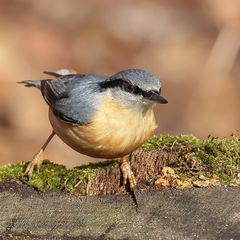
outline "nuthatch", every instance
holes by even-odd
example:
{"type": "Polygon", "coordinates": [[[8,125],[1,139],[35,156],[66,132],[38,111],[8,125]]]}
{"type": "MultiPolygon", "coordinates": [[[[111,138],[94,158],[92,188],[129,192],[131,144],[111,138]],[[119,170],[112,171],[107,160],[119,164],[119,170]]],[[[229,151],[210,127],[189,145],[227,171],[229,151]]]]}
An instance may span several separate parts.
{"type": "Polygon", "coordinates": [[[58,73],[44,72],[57,78],[56,79],[36,80],[29,80],[21,82],[27,87],[32,86],[40,89],[43,97],[49,106],[49,118],[53,131],[37,154],[33,158],[27,167],[26,172],[31,178],[35,165],[39,169],[43,160],[43,152],[55,134],[64,142],[69,146],[78,152],[92,157],[110,159],[119,159],[120,163],[120,168],[123,178],[123,184],[126,185],[128,181],[131,192],[137,184],[133,173],[125,157],[143,144],[153,133],[157,126],[155,120],[153,109],[156,103],[167,103],[167,100],[160,95],[161,91],[161,85],[160,80],[145,70],[137,69],[129,69],[117,73],[111,77],[95,75],[73,74],[62,75],[58,73]]]}

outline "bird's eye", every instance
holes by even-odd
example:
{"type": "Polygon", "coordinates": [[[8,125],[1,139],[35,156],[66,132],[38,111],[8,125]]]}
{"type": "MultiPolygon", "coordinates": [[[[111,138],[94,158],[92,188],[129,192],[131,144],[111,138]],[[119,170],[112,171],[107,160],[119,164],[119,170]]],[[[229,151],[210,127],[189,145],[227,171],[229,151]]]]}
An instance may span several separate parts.
{"type": "Polygon", "coordinates": [[[133,86],[126,82],[123,82],[123,86],[122,84],[123,89],[127,92],[131,92],[130,93],[134,91],[134,86],[133,86]]]}

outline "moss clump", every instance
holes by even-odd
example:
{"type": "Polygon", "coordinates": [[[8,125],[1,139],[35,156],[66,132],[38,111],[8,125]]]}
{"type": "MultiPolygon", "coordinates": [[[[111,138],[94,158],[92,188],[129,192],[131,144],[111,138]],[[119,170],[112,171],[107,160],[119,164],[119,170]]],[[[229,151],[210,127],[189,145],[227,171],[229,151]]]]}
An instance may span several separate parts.
{"type": "MultiPolygon", "coordinates": [[[[4,166],[0,167],[0,181],[15,180],[19,181],[32,187],[40,191],[42,191],[47,188],[52,189],[58,189],[66,191],[71,193],[82,183],[89,183],[91,174],[99,169],[104,167],[108,168],[114,166],[116,162],[115,161],[111,161],[100,163],[94,164],[90,164],[86,166],[76,167],[71,169],[67,169],[61,165],[54,164],[48,161],[44,161],[39,171],[34,171],[32,178],[30,179],[24,174],[25,168],[26,170],[27,163],[23,162],[16,164],[11,164],[4,166]]],[[[88,190],[86,189],[86,195],[88,190]]]]}
{"type": "MultiPolygon", "coordinates": [[[[145,150],[152,151],[163,151],[167,153],[170,160],[168,166],[174,169],[179,181],[198,180],[202,175],[210,179],[212,178],[218,178],[220,182],[225,184],[240,183],[240,140],[236,137],[222,138],[222,139],[209,136],[207,139],[200,140],[191,135],[181,135],[177,136],[161,135],[152,138],[141,147],[145,150]]],[[[63,166],[47,162],[42,165],[39,172],[35,171],[30,181],[24,174],[24,171],[26,167],[26,163],[22,163],[3,166],[0,167],[0,181],[12,180],[16,180],[42,191],[46,188],[55,189],[60,189],[72,193],[82,183],[85,187],[85,193],[86,195],[91,184],[91,176],[95,173],[102,169],[115,168],[117,163],[116,161],[102,162],[104,163],[91,164],[84,166],[71,169],[67,169],[63,166]]],[[[148,176],[153,179],[152,183],[159,177],[157,176],[148,176]]]]}
{"type": "Polygon", "coordinates": [[[0,166],[0,181],[2,181],[14,179],[19,179],[23,177],[24,173],[25,165],[27,163],[22,162],[21,163],[15,164],[7,164],[9,165],[0,166]]]}
{"type": "Polygon", "coordinates": [[[197,147],[199,143],[199,139],[192,135],[179,135],[175,136],[169,135],[158,135],[160,136],[155,136],[148,140],[142,147],[146,150],[162,150],[164,149],[169,150],[173,149],[180,150],[186,147],[186,146],[197,147]]]}
{"type": "Polygon", "coordinates": [[[191,135],[167,136],[162,135],[160,136],[155,136],[142,146],[146,150],[151,150],[166,151],[173,155],[173,156],[170,162],[170,166],[175,169],[178,174],[184,179],[188,177],[197,177],[202,174],[209,176],[216,175],[220,178],[223,183],[229,184],[237,178],[239,177],[240,169],[240,141],[237,137],[233,136],[226,138],[218,138],[210,136],[206,139],[200,140],[191,135]]]}

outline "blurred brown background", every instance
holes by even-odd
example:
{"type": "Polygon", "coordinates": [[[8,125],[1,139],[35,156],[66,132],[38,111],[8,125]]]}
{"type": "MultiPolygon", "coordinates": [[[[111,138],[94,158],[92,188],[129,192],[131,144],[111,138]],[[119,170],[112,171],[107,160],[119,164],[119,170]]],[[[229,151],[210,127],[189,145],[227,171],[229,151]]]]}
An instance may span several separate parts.
{"type": "MultiPolygon", "coordinates": [[[[111,1],[47,0],[36,1],[26,0],[0,0],[0,7],[0,160],[0,164],[30,160],[50,133],[51,129],[48,119],[47,106],[38,91],[34,89],[28,89],[16,84],[17,81],[28,79],[42,79],[47,77],[42,74],[43,71],[55,71],[62,68],[72,68],[81,73],[112,74],[118,71],[129,68],[142,68],[151,72],[160,78],[163,84],[162,95],[169,99],[169,104],[158,107],[156,112],[159,125],[158,133],[170,134],[191,133],[199,137],[205,137],[210,134],[218,136],[227,136],[234,133],[239,135],[240,123],[240,67],[239,47],[240,43],[240,2],[232,0],[199,0],[152,1],[148,0],[128,1],[111,1]]],[[[54,162],[63,163],[70,167],[92,160],[73,151],[56,137],[47,149],[46,156],[54,162]]]]}

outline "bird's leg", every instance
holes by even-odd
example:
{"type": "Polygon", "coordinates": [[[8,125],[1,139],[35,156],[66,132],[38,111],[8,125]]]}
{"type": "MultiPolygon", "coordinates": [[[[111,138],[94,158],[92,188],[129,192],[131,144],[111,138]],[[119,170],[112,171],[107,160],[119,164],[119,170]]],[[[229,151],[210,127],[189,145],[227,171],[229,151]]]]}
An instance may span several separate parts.
{"type": "Polygon", "coordinates": [[[130,190],[130,193],[136,206],[136,209],[138,209],[138,202],[135,193],[136,181],[135,177],[127,160],[126,157],[122,157],[124,158],[119,158],[120,163],[119,165],[122,176],[122,183],[125,187],[126,185],[127,190],[130,190]],[[128,183],[129,185],[126,184],[128,183]]]}
{"type": "Polygon", "coordinates": [[[133,192],[136,185],[136,180],[134,175],[128,162],[127,161],[126,157],[124,157],[119,159],[120,161],[120,165],[119,165],[122,176],[122,183],[125,187],[127,185],[127,181],[129,183],[129,187],[131,192],[133,192]]]}
{"type": "Polygon", "coordinates": [[[30,179],[31,179],[33,171],[36,166],[37,170],[39,170],[44,159],[43,154],[44,151],[47,146],[55,134],[55,133],[53,130],[52,132],[47,139],[37,154],[35,154],[33,158],[29,163],[26,169],[24,174],[27,174],[29,178],[30,179]]]}

